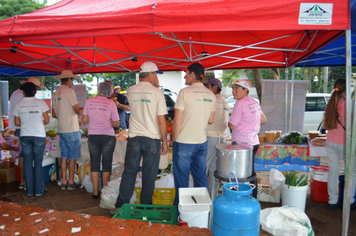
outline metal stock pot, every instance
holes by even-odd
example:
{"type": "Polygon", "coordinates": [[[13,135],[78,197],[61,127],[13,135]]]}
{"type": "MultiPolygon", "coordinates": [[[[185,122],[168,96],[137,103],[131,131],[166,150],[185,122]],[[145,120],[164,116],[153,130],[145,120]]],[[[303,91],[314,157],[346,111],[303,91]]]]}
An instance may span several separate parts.
{"type": "Polygon", "coordinates": [[[217,159],[217,171],[218,175],[225,178],[229,178],[230,172],[234,173],[238,179],[242,179],[250,177],[252,174],[252,168],[253,160],[252,162],[253,151],[253,147],[248,146],[240,144],[223,143],[216,145],[217,159]]]}

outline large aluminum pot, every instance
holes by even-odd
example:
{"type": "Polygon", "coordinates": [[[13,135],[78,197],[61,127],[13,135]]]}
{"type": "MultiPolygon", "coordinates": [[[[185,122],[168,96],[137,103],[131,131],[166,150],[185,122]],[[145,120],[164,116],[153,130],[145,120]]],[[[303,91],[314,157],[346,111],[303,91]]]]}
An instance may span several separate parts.
{"type": "Polygon", "coordinates": [[[252,174],[252,168],[253,160],[252,162],[253,151],[253,147],[247,146],[248,145],[225,143],[216,145],[217,159],[217,171],[218,175],[225,178],[229,178],[230,172],[234,173],[238,179],[244,179],[250,177],[252,174]]]}

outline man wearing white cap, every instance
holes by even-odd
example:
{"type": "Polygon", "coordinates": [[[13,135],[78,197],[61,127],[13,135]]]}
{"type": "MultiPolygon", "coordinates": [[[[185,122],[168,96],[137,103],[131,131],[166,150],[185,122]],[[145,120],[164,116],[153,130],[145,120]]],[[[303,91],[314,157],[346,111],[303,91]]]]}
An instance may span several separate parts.
{"type": "MultiPolygon", "coordinates": [[[[12,94],[10,98],[9,117],[9,124],[8,128],[11,129],[16,129],[16,134],[19,138],[20,136],[20,127],[15,125],[13,111],[16,104],[23,98],[24,98],[23,90],[19,89],[16,89],[12,94]]],[[[19,186],[19,189],[25,189],[26,187],[24,175],[23,159],[23,155],[21,151],[21,146],[20,148],[20,153],[18,165],[20,170],[21,182],[19,186]]],[[[38,78],[34,77],[30,77],[27,81],[25,80],[21,80],[20,83],[23,84],[27,82],[30,82],[36,85],[37,89],[41,90],[45,89],[44,87],[40,85],[40,81],[38,78]]]]}
{"type": "MultiPolygon", "coordinates": [[[[254,170],[254,162],[255,156],[259,147],[259,141],[258,134],[260,130],[260,125],[266,122],[266,118],[264,114],[261,109],[259,102],[252,97],[248,96],[249,92],[250,82],[247,80],[238,80],[233,84],[229,86],[232,87],[232,93],[234,97],[237,101],[234,106],[228,125],[232,132],[232,141],[238,144],[246,144],[253,147],[252,166],[252,175],[248,178],[256,177],[256,174],[254,170]]],[[[253,192],[253,197],[257,198],[257,182],[258,181],[254,180],[256,187],[253,192]]]]}
{"type": "Polygon", "coordinates": [[[222,90],[222,84],[220,80],[215,78],[211,78],[207,83],[207,88],[213,92],[216,98],[215,111],[215,115],[213,124],[207,126],[207,130],[208,150],[206,164],[207,162],[207,172],[209,175],[208,189],[210,197],[218,195],[217,194],[218,187],[216,182],[214,177],[214,173],[217,167],[216,166],[217,157],[216,154],[216,145],[222,143],[226,143],[227,130],[227,126],[229,118],[229,107],[227,103],[224,98],[220,94],[222,90]],[[217,191],[214,193],[212,193],[212,189],[215,189],[217,191]],[[215,187],[213,188],[213,184],[215,187]]]}
{"type": "Polygon", "coordinates": [[[157,73],[162,74],[154,63],[150,62],[146,62],[141,65],[139,72],[139,83],[128,88],[128,96],[131,112],[127,146],[125,158],[125,164],[120,187],[119,195],[115,205],[116,209],[110,212],[113,214],[124,204],[129,202],[134,190],[137,172],[139,168],[140,161],[142,156],[142,190],[140,200],[140,204],[152,204],[152,199],[154,191],[156,177],[158,172],[160,158],[160,154],[166,154],[168,150],[167,139],[167,129],[165,115],[168,113],[164,96],[161,90],[160,90],[153,85],[157,78],[157,73]],[[162,146],[160,140],[162,137],[162,146]]]}
{"type": "Polygon", "coordinates": [[[58,134],[60,138],[61,162],[62,183],[61,188],[63,190],[75,190],[74,179],[76,160],[81,157],[81,136],[79,130],[78,116],[83,112],[83,108],[80,108],[75,92],[71,88],[73,84],[73,80],[79,78],[79,76],[73,75],[72,71],[68,70],[64,70],[61,74],[55,77],[56,80],[60,80],[61,84],[53,94],[52,97],[52,116],[58,120],[58,134]],[[69,163],[68,167],[69,171],[69,180],[67,180],[67,161],[69,158],[69,163]]]}

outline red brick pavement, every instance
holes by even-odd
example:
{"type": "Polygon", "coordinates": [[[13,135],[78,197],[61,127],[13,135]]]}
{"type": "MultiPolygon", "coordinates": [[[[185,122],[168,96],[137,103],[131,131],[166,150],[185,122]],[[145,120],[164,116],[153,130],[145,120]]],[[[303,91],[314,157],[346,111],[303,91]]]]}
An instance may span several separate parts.
{"type": "Polygon", "coordinates": [[[105,236],[114,235],[182,235],[190,236],[207,235],[212,235],[211,231],[194,227],[190,228],[186,226],[176,226],[164,224],[146,222],[140,221],[116,219],[99,216],[95,216],[72,212],[51,210],[32,206],[22,206],[14,203],[4,202],[0,201],[0,235],[70,235],[73,227],[81,227],[81,231],[74,235],[101,235],[105,236]],[[41,233],[39,232],[48,228],[47,232],[41,233]],[[39,214],[32,215],[34,212],[39,214]]]}

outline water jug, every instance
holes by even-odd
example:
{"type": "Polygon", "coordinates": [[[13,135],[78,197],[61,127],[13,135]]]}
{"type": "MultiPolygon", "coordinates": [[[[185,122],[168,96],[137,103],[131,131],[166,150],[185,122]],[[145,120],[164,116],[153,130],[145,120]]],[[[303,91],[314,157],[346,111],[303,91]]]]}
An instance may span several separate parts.
{"type": "Polygon", "coordinates": [[[228,183],[223,186],[223,194],[214,199],[212,232],[214,236],[244,235],[249,235],[254,236],[259,235],[260,229],[260,215],[261,207],[259,202],[251,196],[252,188],[249,184],[238,183],[239,188],[238,191],[229,189],[237,185],[234,183],[228,183]]]}

